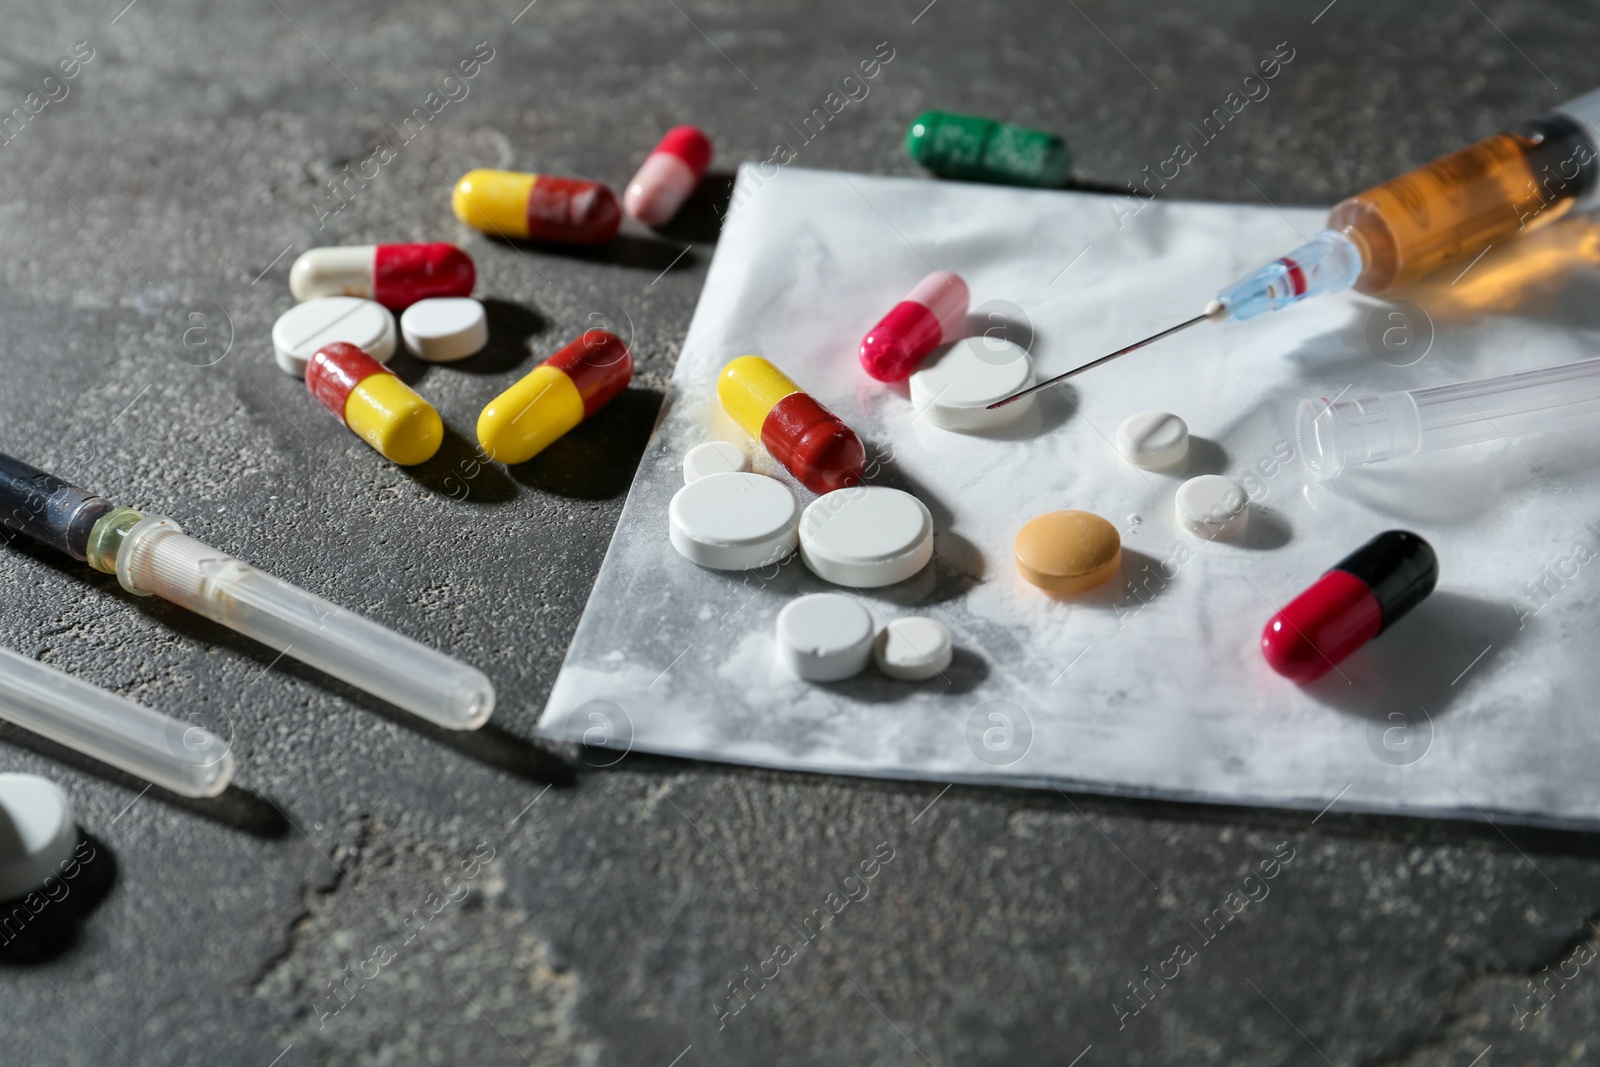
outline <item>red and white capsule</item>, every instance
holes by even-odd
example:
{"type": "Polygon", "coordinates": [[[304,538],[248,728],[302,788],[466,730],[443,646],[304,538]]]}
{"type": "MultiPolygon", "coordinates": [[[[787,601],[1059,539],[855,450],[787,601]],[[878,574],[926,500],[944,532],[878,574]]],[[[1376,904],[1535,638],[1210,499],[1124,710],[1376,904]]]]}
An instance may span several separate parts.
{"type": "Polygon", "coordinates": [[[1397,621],[1431,593],[1438,578],[1437,556],[1426,540],[1409,531],[1393,530],[1380,534],[1340,562],[1271,618],[1260,636],[1263,655],[1277,673],[1300,684],[1316,680],[1397,621]]]}
{"type": "Polygon", "coordinates": [[[624,193],[624,209],[629,216],[651,227],[663,226],[675,215],[696,188],[712,157],[712,146],[708,137],[698,127],[683,125],[669,130],[644,162],[624,193]]]}
{"type": "Polygon", "coordinates": [[[298,301],[341,295],[371,299],[396,312],[426,298],[469,296],[475,284],[475,266],[468,253],[449,243],[426,243],[313,248],[300,256],[291,267],[289,279],[291,291],[298,301]]]}
{"type": "Polygon", "coordinates": [[[900,381],[910,376],[925,357],[940,344],[952,342],[964,335],[969,302],[969,287],[959,275],[949,272],[936,272],[927,276],[864,337],[859,348],[859,362],[868,375],[882,382],[900,381]]]}

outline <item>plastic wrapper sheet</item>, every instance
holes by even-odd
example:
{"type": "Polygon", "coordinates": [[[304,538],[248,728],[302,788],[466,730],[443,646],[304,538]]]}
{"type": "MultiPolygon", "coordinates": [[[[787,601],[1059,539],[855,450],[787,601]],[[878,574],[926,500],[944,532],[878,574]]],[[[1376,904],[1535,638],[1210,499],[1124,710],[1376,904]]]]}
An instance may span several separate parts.
{"type": "Polygon", "coordinates": [[[1323,209],[1155,201],[786,169],[771,177],[745,166],[662,411],[540,726],[544,735],[587,743],[587,762],[609,764],[630,749],[806,771],[1069,789],[1209,802],[1415,814],[1579,826],[1600,826],[1600,618],[1600,488],[1596,431],[1537,434],[1351,470],[1335,482],[1312,485],[1299,470],[1293,412],[1302,397],[1362,396],[1562,363],[1595,354],[1600,230],[1588,219],[1559,221],[1393,302],[1341,293],[1248,322],[1204,323],[1043,395],[1023,421],[988,437],[945,432],[916,417],[905,388],[867,379],[855,357],[861,336],[931,269],[958,271],[972,287],[971,329],[1027,344],[1042,379],[1194,315],[1221,285],[1298,245],[1323,225],[1323,209]],[[917,613],[941,620],[955,636],[955,660],[939,678],[906,684],[876,673],[822,686],[792,678],[774,661],[774,617],[794,596],[831,589],[797,559],[758,572],[710,572],[687,562],[669,546],[667,513],[686,449],[705,440],[738,440],[805,502],[813,498],[720,412],[713,383],[725,362],[744,353],[764,354],[855,429],[867,445],[870,481],[911,491],[936,519],[935,560],[910,581],[856,594],[880,621],[917,613]],[[1272,673],[1257,646],[1271,614],[1375,533],[1398,526],[1420,532],[1438,550],[1442,576],[1431,598],[1320,681],[1301,689],[1272,673]],[[1019,579],[1011,543],[1026,519],[1062,507],[1093,511],[1117,525],[1125,545],[1121,576],[1082,598],[1054,600],[1019,579]],[[1236,542],[1205,542],[1177,526],[1172,497],[1185,475],[1226,473],[1250,493],[1249,532],[1236,542]],[[1194,436],[1187,468],[1154,474],[1127,465],[1112,443],[1124,417],[1150,408],[1181,414],[1194,436]]]}

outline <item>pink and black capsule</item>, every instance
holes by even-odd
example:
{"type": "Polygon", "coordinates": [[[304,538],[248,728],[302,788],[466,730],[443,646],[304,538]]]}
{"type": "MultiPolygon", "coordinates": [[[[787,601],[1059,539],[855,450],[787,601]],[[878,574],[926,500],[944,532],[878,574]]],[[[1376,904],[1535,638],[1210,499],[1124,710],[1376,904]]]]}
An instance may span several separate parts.
{"type": "Polygon", "coordinates": [[[1316,680],[1401,618],[1434,590],[1438,574],[1437,556],[1427,541],[1410,531],[1394,530],[1382,533],[1345,558],[1271,618],[1261,634],[1262,655],[1278,674],[1302,684],[1316,680]]]}

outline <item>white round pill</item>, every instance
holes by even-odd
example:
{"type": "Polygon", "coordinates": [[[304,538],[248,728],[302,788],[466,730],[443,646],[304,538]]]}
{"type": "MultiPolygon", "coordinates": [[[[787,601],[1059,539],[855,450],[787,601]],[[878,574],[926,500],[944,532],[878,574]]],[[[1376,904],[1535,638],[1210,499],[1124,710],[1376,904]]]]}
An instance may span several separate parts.
{"type": "Polygon", "coordinates": [[[1188,452],[1189,434],[1185,421],[1171,412],[1147,411],[1130,416],[1122,422],[1117,431],[1117,447],[1125,459],[1134,465],[1147,470],[1164,470],[1175,466],[1184,460],[1188,452]]]}
{"type": "Polygon", "coordinates": [[[706,476],[719,473],[750,472],[752,463],[748,452],[737,444],[723,441],[708,441],[694,447],[685,454],[683,461],[684,480],[686,485],[706,476]]]}
{"type": "Polygon", "coordinates": [[[1238,483],[1228,478],[1216,475],[1204,475],[1184,481],[1175,495],[1175,506],[1178,520],[1193,533],[1208,539],[1233,537],[1242,532],[1247,525],[1249,500],[1245,489],[1238,483]]]}
{"type": "Polygon", "coordinates": [[[853,588],[871,588],[889,585],[911,577],[931,560],[933,549],[933,520],[926,506],[913,495],[889,487],[857,486],[826,493],[807,506],[800,520],[800,552],[805,565],[821,579],[853,588]]]}
{"type": "Polygon", "coordinates": [[[285,372],[303,378],[310,358],[323,347],[336,341],[354,344],[380,363],[386,363],[396,350],[395,321],[388,309],[372,300],[341,296],[315,299],[300,303],[279,317],[272,330],[272,339],[277,362],[285,372]]]}
{"type": "Polygon", "coordinates": [[[400,316],[400,330],[408,350],[421,360],[437,363],[457,361],[478,353],[488,344],[488,327],[485,309],[478,300],[468,297],[442,297],[423,299],[405,309],[400,316]]]}
{"type": "Polygon", "coordinates": [[[802,679],[823,682],[842,680],[860,673],[865,667],[871,654],[875,628],[870,612],[853,598],[838,594],[822,593],[802,596],[785,606],[779,613],[776,623],[776,648],[779,662],[802,679]]]}
{"type": "Polygon", "coordinates": [[[39,888],[49,876],[59,874],[64,864],[72,857],[77,838],[71,803],[66,795],[54,782],[38,776],[16,773],[0,774],[0,901],[21,897],[39,888]]]}
{"type": "Polygon", "coordinates": [[[708,475],[678,489],[669,506],[669,532],[672,545],[682,556],[704,567],[722,570],[747,570],[772,564],[790,555],[796,547],[800,508],[791,490],[782,482],[758,473],[728,472],[708,475]]]}
{"type": "Polygon", "coordinates": [[[892,678],[903,680],[924,680],[940,674],[952,663],[953,653],[952,640],[948,629],[936,620],[924,617],[907,617],[893,620],[878,634],[873,647],[874,662],[881,672],[892,678]]]}
{"type": "Polygon", "coordinates": [[[909,389],[916,416],[944,429],[962,432],[980,432],[1008,426],[1032,407],[1032,397],[989,411],[987,406],[1034,384],[1032,361],[1026,350],[1008,340],[979,335],[958,341],[932,365],[911,375],[909,389]]]}

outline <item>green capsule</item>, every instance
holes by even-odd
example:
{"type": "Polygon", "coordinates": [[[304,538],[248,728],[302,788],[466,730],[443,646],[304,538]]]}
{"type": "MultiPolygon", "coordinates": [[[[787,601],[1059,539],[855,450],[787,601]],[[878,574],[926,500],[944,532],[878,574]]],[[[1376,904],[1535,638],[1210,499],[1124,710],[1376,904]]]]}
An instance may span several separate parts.
{"type": "Polygon", "coordinates": [[[941,177],[1031,187],[1060,187],[1068,178],[1072,161],[1069,148],[1062,138],[1052,133],[979,117],[929,110],[914,120],[907,133],[907,147],[913,160],[941,177]]]}

